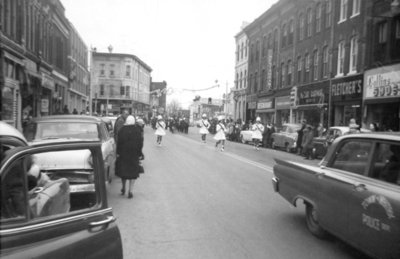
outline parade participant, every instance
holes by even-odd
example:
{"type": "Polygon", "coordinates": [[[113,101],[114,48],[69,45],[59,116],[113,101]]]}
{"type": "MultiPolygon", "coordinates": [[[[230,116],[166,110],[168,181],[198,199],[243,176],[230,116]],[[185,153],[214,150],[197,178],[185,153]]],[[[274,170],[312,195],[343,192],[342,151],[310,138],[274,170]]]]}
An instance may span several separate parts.
{"type": "Polygon", "coordinates": [[[117,148],[116,175],[122,179],[122,184],[121,195],[125,195],[125,189],[126,181],[129,180],[128,189],[128,198],[133,198],[132,189],[135,181],[139,176],[139,160],[144,158],[142,151],[143,145],[143,139],[142,130],[139,126],[135,124],[135,119],[132,115],[128,115],[123,126],[120,130],[118,139],[117,148]]]}
{"type": "Polygon", "coordinates": [[[259,150],[259,144],[262,140],[262,135],[264,131],[264,127],[261,123],[261,121],[260,117],[258,117],[256,118],[256,122],[254,125],[253,124],[251,129],[252,131],[252,137],[254,144],[254,148],[257,150],[259,150]]]}
{"type": "Polygon", "coordinates": [[[116,119],[114,127],[114,135],[115,143],[118,143],[118,133],[120,129],[121,129],[125,122],[125,121],[129,114],[128,110],[124,109],[123,108],[121,115],[116,119]]]}
{"type": "Polygon", "coordinates": [[[204,144],[205,142],[206,144],[206,135],[209,134],[209,129],[211,125],[207,119],[207,115],[205,114],[202,115],[202,119],[199,123],[200,128],[199,133],[201,134],[201,138],[204,144]]]}
{"type": "Polygon", "coordinates": [[[157,118],[156,129],[155,133],[157,136],[157,140],[158,146],[161,146],[162,138],[162,136],[166,135],[165,129],[166,127],[166,125],[161,115],[158,115],[157,118]]]}
{"type": "Polygon", "coordinates": [[[222,116],[219,116],[218,118],[218,122],[216,126],[216,133],[214,137],[215,140],[217,141],[215,145],[216,149],[218,149],[218,145],[222,142],[221,151],[224,151],[224,148],[226,137],[225,135],[227,130],[224,124],[223,125],[223,120],[222,116]]]}

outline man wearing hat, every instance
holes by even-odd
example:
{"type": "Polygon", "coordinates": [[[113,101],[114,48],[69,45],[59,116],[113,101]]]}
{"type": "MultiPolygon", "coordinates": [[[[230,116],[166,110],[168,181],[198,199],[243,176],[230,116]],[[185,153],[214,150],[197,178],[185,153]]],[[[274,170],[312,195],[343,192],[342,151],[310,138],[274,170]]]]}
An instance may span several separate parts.
{"type": "Polygon", "coordinates": [[[206,135],[209,134],[209,129],[211,125],[207,119],[207,115],[205,113],[202,115],[202,119],[199,123],[200,128],[199,131],[200,135],[201,133],[201,138],[204,144],[205,142],[206,144],[206,135]]]}
{"type": "Polygon", "coordinates": [[[305,159],[313,159],[312,153],[313,145],[313,141],[314,135],[313,128],[311,125],[307,125],[305,128],[303,133],[302,146],[304,150],[304,153],[305,159]]]}

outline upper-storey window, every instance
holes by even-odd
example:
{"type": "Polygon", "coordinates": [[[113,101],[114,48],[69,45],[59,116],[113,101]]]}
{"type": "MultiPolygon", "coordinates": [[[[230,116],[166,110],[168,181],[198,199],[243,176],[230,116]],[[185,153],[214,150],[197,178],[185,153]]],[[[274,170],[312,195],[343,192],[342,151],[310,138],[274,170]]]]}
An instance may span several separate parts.
{"type": "Polygon", "coordinates": [[[352,13],[352,17],[360,14],[361,2],[361,0],[353,0],[352,13]]]}
{"type": "Polygon", "coordinates": [[[287,84],[289,87],[292,83],[292,78],[293,68],[292,61],[290,60],[288,60],[287,65],[287,84]]]}
{"type": "Polygon", "coordinates": [[[288,45],[294,44],[293,43],[294,31],[294,27],[293,20],[290,20],[289,25],[288,32],[289,30],[288,39],[288,45]]]}
{"type": "Polygon", "coordinates": [[[274,54],[277,49],[278,45],[278,30],[276,29],[275,28],[274,33],[273,46],[274,52],[274,54]]]}
{"type": "Polygon", "coordinates": [[[114,77],[115,75],[115,65],[114,64],[110,64],[110,68],[109,75],[110,77],[114,77]]]}
{"type": "Polygon", "coordinates": [[[332,16],[332,5],[330,0],[329,0],[326,2],[325,9],[325,28],[327,28],[331,26],[332,16]]]}
{"type": "Polygon", "coordinates": [[[317,33],[321,31],[321,5],[319,2],[316,7],[316,31],[317,33]]]}
{"type": "Polygon", "coordinates": [[[126,67],[126,76],[129,77],[131,76],[131,67],[132,66],[128,65],[126,67]]]}
{"type": "Polygon", "coordinates": [[[357,72],[358,54],[358,39],[357,37],[353,37],[351,40],[350,53],[350,73],[355,73],[357,72]]]}
{"type": "Polygon", "coordinates": [[[342,22],[346,20],[347,19],[348,5],[348,0],[341,0],[340,7],[340,18],[339,22],[342,22]]]}
{"type": "Polygon", "coordinates": [[[322,57],[323,61],[322,66],[322,77],[325,78],[328,76],[328,62],[329,58],[328,53],[328,48],[326,45],[323,49],[322,57]]]}
{"type": "Polygon", "coordinates": [[[313,10],[309,9],[307,11],[307,37],[311,37],[312,35],[312,11],[313,10]]]}
{"type": "Polygon", "coordinates": [[[313,54],[313,78],[314,80],[318,80],[318,72],[319,70],[318,71],[319,66],[318,68],[319,62],[319,54],[318,50],[315,50],[313,54]]]}
{"type": "Polygon", "coordinates": [[[266,36],[263,37],[262,46],[262,57],[265,57],[266,53],[266,47],[267,43],[266,36]]]}
{"type": "Polygon", "coordinates": [[[344,75],[344,69],[345,51],[345,42],[343,41],[339,43],[338,48],[338,56],[337,63],[338,61],[337,68],[337,75],[339,76],[344,75]]]}
{"type": "Polygon", "coordinates": [[[260,53],[260,43],[258,40],[256,43],[256,54],[255,59],[257,63],[259,61],[260,53]]]}
{"type": "Polygon", "coordinates": [[[100,76],[104,76],[105,74],[105,64],[100,64],[100,76]]]}
{"type": "Polygon", "coordinates": [[[299,39],[300,41],[304,39],[304,19],[303,14],[300,14],[299,17],[299,39]]]}
{"type": "Polygon", "coordinates": [[[396,39],[400,39],[400,19],[399,17],[396,21],[396,30],[395,37],[396,39]]]}
{"type": "Polygon", "coordinates": [[[241,46],[240,52],[241,58],[242,59],[243,59],[244,49],[244,45],[242,41],[241,46]]]}
{"type": "Polygon", "coordinates": [[[300,82],[302,81],[302,74],[303,62],[301,57],[300,55],[297,59],[297,81],[300,82]]]}
{"type": "Polygon", "coordinates": [[[236,61],[239,61],[239,56],[240,52],[239,54],[240,49],[239,45],[237,45],[236,56],[236,61]]]}
{"type": "Polygon", "coordinates": [[[286,46],[287,32],[287,28],[285,23],[282,27],[282,33],[281,46],[282,48],[286,46]]]}

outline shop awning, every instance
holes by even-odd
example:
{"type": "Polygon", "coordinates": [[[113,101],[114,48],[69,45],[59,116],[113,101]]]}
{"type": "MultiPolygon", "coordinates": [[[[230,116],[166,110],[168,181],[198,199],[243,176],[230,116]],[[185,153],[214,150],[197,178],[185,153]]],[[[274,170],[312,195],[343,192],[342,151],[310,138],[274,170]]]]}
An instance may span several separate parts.
{"type": "Polygon", "coordinates": [[[275,111],[275,109],[258,109],[257,108],[256,113],[274,113],[275,111]]]}

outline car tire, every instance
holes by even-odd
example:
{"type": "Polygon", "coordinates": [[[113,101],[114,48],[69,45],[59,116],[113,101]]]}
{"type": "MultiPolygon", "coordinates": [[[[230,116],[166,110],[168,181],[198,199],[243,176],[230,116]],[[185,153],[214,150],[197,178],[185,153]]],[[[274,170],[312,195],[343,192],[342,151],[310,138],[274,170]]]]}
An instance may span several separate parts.
{"type": "Polygon", "coordinates": [[[325,238],[326,236],[326,231],[319,225],[317,212],[314,207],[314,206],[309,203],[305,203],[306,207],[305,209],[306,211],[306,222],[308,230],[315,236],[319,238],[325,238]]]}
{"type": "Polygon", "coordinates": [[[285,143],[285,151],[289,153],[293,152],[292,151],[292,150],[289,145],[289,143],[285,143]]]}

